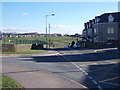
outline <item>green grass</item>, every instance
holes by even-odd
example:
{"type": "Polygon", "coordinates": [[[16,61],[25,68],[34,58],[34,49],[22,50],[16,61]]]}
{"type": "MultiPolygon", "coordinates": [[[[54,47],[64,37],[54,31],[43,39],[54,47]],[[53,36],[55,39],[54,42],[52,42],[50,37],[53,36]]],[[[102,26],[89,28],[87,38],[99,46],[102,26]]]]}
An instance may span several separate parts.
{"type": "Polygon", "coordinates": [[[0,83],[0,88],[23,88],[19,83],[8,77],[4,75],[0,75],[0,80],[1,78],[0,83]]]}
{"type": "MultiPolygon", "coordinates": [[[[68,45],[69,42],[70,44],[73,40],[76,41],[76,37],[60,36],[50,36],[49,38],[48,36],[48,41],[50,38],[51,44],[52,42],[55,46],[55,48],[63,48],[64,45],[68,45]]],[[[13,40],[13,42],[5,42],[6,44],[16,44],[16,42],[14,41],[19,40],[32,40],[36,41],[39,40],[45,42],[46,42],[46,37],[28,37],[24,38],[7,38],[6,41],[11,40],[13,40]]],[[[83,39],[79,38],[77,39],[81,40],[83,39]]],[[[4,40],[4,39],[3,38],[3,40],[4,40]]],[[[18,41],[18,43],[19,43],[19,42],[18,41]]],[[[26,41],[26,43],[27,43],[27,42],[26,41]]],[[[3,42],[3,43],[4,43],[4,42],[3,42]]]]}
{"type": "MultiPolygon", "coordinates": [[[[63,48],[64,45],[67,45],[73,41],[76,41],[76,38],[74,37],[60,36],[56,36],[58,37],[49,37],[51,41],[55,46],[55,48],[63,48]]],[[[81,40],[81,38],[77,38],[80,40],[81,40]]]]}
{"type": "Polygon", "coordinates": [[[48,51],[44,50],[25,50],[25,51],[13,52],[2,52],[2,54],[31,54],[40,53],[44,53],[48,51]]]}
{"type": "MultiPolygon", "coordinates": [[[[76,38],[74,37],[59,37],[55,39],[53,39],[53,43],[54,43],[56,48],[63,48],[64,45],[67,45],[73,41],[76,41],[76,38]]],[[[77,38],[80,40],[81,40],[81,38],[77,38]]]]}

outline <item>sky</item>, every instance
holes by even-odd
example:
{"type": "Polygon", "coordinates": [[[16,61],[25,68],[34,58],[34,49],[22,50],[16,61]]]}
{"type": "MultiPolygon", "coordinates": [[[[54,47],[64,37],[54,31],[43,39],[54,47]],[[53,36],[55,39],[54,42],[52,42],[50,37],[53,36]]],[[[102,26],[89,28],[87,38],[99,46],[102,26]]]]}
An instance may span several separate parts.
{"type": "Polygon", "coordinates": [[[2,18],[2,22],[0,24],[2,25],[0,29],[3,32],[10,32],[23,33],[36,32],[41,33],[45,33],[46,21],[46,15],[51,15],[52,13],[56,14],[53,16],[48,16],[47,19],[47,24],[50,24],[51,28],[51,33],[71,34],[73,34],[77,33],[81,34],[83,29],[84,29],[84,23],[89,21],[90,20],[95,18],[95,16],[98,16],[104,13],[117,12],[118,10],[118,2],[2,2],[2,4],[0,4],[2,11],[2,15],[1,13],[2,18]]]}

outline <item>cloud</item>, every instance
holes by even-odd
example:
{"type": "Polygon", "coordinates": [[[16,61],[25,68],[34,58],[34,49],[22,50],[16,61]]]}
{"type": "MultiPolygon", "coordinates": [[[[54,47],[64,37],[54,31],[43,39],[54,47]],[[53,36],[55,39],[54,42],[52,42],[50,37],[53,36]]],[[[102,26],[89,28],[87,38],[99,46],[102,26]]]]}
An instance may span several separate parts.
{"type": "Polygon", "coordinates": [[[0,28],[0,31],[5,32],[18,32],[31,30],[32,29],[21,28],[17,28],[13,27],[11,28],[0,28]]]}
{"type": "MultiPolygon", "coordinates": [[[[7,27],[1,27],[0,30],[1,32],[10,33],[25,33],[34,32],[38,32],[39,33],[40,31],[40,34],[42,30],[40,30],[36,28],[21,28],[9,27],[5,28],[7,27]]],[[[43,29],[43,34],[45,32],[43,29]]]]}
{"type": "Polygon", "coordinates": [[[61,28],[62,29],[71,28],[71,26],[69,25],[56,25],[52,27],[55,28],[61,28]]]}
{"type": "Polygon", "coordinates": [[[12,30],[18,30],[14,27],[12,28],[0,28],[1,31],[5,31],[12,30]]]}
{"type": "MultiPolygon", "coordinates": [[[[56,28],[63,29],[72,28],[72,26],[68,25],[53,25],[55,26],[51,26],[51,28],[56,28]]],[[[42,28],[45,28],[46,26],[42,26],[42,28]]],[[[47,26],[47,27],[48,27],[49,26],[47,26]]]]}
{"type": "Polygon", "coordinates": [[[24,16],[28,16],[30,14],[27,12],[23,12],[22,15],[24,16]]]}

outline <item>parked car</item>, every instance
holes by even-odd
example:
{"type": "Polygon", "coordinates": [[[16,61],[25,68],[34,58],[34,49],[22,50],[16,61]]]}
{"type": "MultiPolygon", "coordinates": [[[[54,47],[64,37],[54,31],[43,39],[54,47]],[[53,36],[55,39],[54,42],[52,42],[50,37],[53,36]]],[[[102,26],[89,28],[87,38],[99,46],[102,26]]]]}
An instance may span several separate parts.
{"type": "Polygon", "coordinates": [[[64,45],[64,48],[69,48],[68,45],[64,45]]]}
{"type": "MultiPolygon", "coordinates": [[[[73,48],[80,48],[82,46],[78,43],[76,44],[74,44],[73,48]]],[[[64,45],[64,48],[69,48],[71,46],[67,45],[64,45]]]]}
{"type": "Polygon", "coordinates": [[[78,43],[76,44],[74,44],[74,48],[80,48],[82,46],[78,43]]]}

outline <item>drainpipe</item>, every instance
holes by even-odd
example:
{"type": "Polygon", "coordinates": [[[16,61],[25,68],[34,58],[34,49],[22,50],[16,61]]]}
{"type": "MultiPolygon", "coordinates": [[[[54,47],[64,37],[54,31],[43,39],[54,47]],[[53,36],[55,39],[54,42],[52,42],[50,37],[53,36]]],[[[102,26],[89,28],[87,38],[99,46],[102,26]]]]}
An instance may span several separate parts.
{"type": "Polygon", "coordinates": [[[120,20],[118,23],[118,50],[120,50],[120,20]]]}

